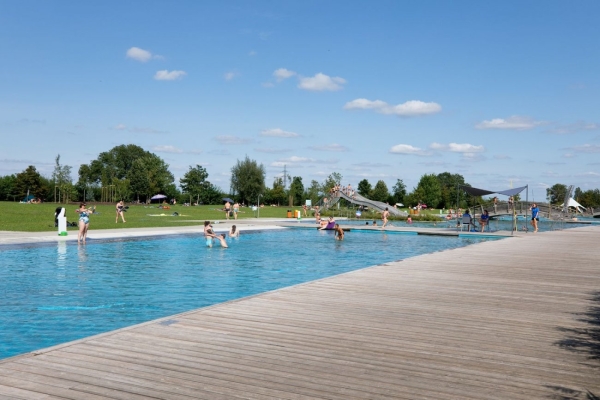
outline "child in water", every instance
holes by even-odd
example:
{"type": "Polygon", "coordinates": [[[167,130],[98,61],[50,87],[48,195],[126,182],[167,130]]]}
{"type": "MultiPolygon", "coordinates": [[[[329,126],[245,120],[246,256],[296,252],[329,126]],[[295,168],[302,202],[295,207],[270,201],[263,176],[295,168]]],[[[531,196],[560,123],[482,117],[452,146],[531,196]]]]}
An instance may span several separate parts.
{"type": "Polygon", "coordinates": [[[342,241],[344,238],[344,232],[342,228],[341,228],[339,224],[335,224],[334,229],[334,236],[336,240],[338,240],[342,241]]]}

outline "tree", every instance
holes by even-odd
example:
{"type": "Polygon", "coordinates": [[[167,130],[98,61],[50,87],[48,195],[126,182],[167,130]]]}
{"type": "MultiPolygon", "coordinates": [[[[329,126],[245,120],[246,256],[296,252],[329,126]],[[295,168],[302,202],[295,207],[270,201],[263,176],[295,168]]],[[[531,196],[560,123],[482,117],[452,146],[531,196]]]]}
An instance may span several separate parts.
{"type": "Polygon", "coordinates": [[[9,198],[15,199],[13,194],[16,177],[13,173],[13,175],[8,175],[0,177],[0,200],[9,200],[9,198]]]}
{"type": "Polygon", "coordinates": [[[197,164],[195,167],[190,166],[189,169],[179,181],[182,192],[194,198],[195,198],[198,203],[200,202],[200,196],[205,188],[206,179],[208,178],[208,174],[205,168],[197,164]]]}
{"type": "Polygon", "coordinates": [[[286,194],[283,183],[283,177],[275,177],[273,184],[273,188],[269,190],[265,194],[265,201],[270,203],[279,205],[286,203],[286,194]]]}
{"type": "Polygon", "coordinates": [[[52,175],[52,179],[54,186],[54,201],[59,202],[69,202],[72,194],[73,188],[71,174],[71,166],[61,165],[60,162],[60,155],[59,153],[55,159],[55,166],[52,175]]]}
{"type": "Polygon", "coordinates": [[[236,164],[232,169],[231,182],[231,187],[234,192],[238,194],[241,199],[248,204],[254,204],[254,200],[258,201],[258,195],[264,193],[265,189],[265,169],[263,164],[259,164],[247,156],[243,161],[238,160],[236,164]]]}
{"type": "Polygon", "coordinates": [[[550,198],[550,204],[561,204],[564,202],[567,191],[567,186],[563,184],[557,183],[550,187],[546,189],[547,197],[550,198]]]}
{"type": "Polygon", "coordinates": [[[392,195],[394,203],[404,203],[404,199],[407,193],[405,185],[401,179],[397,179],[397,183],[393,186],[392,191],[392,195]]]}
{"type": "Polygon", "coordinates": [[[315,180],[311,180],[311,185],[306,190],[305,197],[306,199],[310,199],[312,204],[317,204],[320,198],[321,188],[321,186],[318,181],[315,180]]]}
{"type": "Polygon", "coordinates": [[[322,186],[322,194],[326,194],[329,193],[332,188],[338,185],[340,185],[341,187],[342,176],[340,173],[334,172],[327,177],[322,186]]]}
{"type": "Polygon", "coordinates": [[[600,207],[600,189],[595,189],[593,190],[589,190],[582,192],[577,201],[583,206],[587,208],[591,207],[596,208],[600,207]]]}
{"type": "Polygon", "coordinates": [[[150,180],[149,176],[146,172],[146,168],[143,157],[134,162],[128,172],[131,188],[134,194],[136,194],[139,200],[140,194],[144,200],[147,200],[150,194],[150,180]]]}
{"type": "Polygon", "coordinates": [[[437,178],[440,185],[441,193],[441,200],[440,204],[431,204],[427,203],[427,205],[431,207],[448,208],[448,209],[457,207],[457,189],[458,191],[458,200],[459,204],[466,200],[466,193],[462,190],[458,190],[458,185],[465,185],[464,177],[460,174],[452,174],[448,172],[444,172],[437,175],[437,178]]]}
{"type": "Polygon", "coordinates": [[[293,202],[292,206],[296,204],[302,204],[304,193],[304,188],[301,177],[293,177],[289,192],[293,202]]]}
{"type": "Polygon", "coordinates": [[[363,196],[369,198],[371,197],[372,186],[371,185],[367,179],[363,179],[358,183],[357,190],[358,193],[363,196]]]}
{"type": "Polygon", "coordinates": [[[441,201],[441,187],[436,175],[434,174],[426,174],[421,177],[419,182],[417,186],[414,190],[412,195],[414,201],[425,203],[429,207],[433,208],[438,206],[441,201]]]}
{"type": "Polygon", "coordinates": [[[383,180],[379,180],[371,192],[371,199],[376,201],[385,202],[387,201],[389,196],[390,196],[387,186],[383,180]]]}
{"type": "Polygon", "coordinates": [[[36,197],[45,199],[48,191],[48,188],[46,183],[42,176],[36,170],[35,166],[30,165],[22,172],[17,174],[15,180],[12,194],[20,198],[24,198],[28,194],[36,197]]]}
{"type": "Polygon", "coordinates": [[[170,197],[177,195],[177,189],[174,183],[174,177],[168,169],[168,165],[158,156],[136,145],[130,144],[116,146],[107,152],[103,152],[88,165],[82,165],[79,169],[79,178],[78,185],[80,189],[85,188],[89,185],[98,186],[115,185],[117,196],[126,200],[133,193],[145,196],[162,192],[170,197]],[[140,168],[145,169],[146,178],[142,177],[140,168]],[[135,182],[135,188],[131,187],[135,182]]]}

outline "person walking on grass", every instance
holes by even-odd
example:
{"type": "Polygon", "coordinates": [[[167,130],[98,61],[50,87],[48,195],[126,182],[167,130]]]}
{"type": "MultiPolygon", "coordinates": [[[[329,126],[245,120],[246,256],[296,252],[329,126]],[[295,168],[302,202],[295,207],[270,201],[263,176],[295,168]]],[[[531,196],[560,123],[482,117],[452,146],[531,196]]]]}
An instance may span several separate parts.
{"type": "Polygon", "coordinates": [[[224,208],[225,209],[226,219],[229,220],[229,216],[231,209],[231,205],[229,201],[226,201],[224,208]]]}
{"type": "Polygon", "coordinates": [[[124,218],[124,212],[125,208],[123,200],[120,200],[116,205],[116,221],[114,222],[118,223],[119,216],[121,216],[121,218],[124,224],[126,222],[124,218]]]}
{"type": "Polygon", "coordinates": [[[234,219],[237,220],[238,215],[240,206],[238,202],[235,202],[233,205],[233,209],[234,219]]]}
{"type": "Polygon", "coordinates": [[[388,218],[390,213],[389,212],[388,207],[386,207],[384,211],[382,213],[382,219],[383,225],[382,223],[382,228],[383,230],[388,222],[388,218]]]}

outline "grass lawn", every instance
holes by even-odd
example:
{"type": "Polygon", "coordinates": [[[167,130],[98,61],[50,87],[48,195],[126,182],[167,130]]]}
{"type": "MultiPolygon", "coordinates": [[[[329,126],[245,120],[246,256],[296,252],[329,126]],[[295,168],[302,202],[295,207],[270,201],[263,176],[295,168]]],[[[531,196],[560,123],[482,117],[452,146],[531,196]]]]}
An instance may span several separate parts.
{"type": "MultiPolygon", "coordinates": [[[[115,204],[98,204],[87,202],[88,208],[96,206],[96,214],[90,216],[90,229],[140,228],[146,227],[186,226],[203,224],[203,220],[225,220],[225,213],[219,210],[223,205],[212,205],[189,207],[177,205],[165,210],[157,208],[158,203],[149,208],[142,205],[130,205],[125,215],[126,223],[115,223],[115,204]],[[179,216],[171,216],[175,212],[179,213],[179,216]]],[[[54,224],[54,213],[57,206],[65,207],[68,222],[77,222],[79,216],[75,211],[79,205],[74,203],[63,205],[53,203],[27,204],[12,202],[0,202],[0,230],[7,231],[25,231],[29,232],[42,231],[56,231],[54,224]]],[[[286,218],[289,207],[262,207],[260,211],[260,218],[272,217],[277,218],[286,218]]],[[[242,207],[237,219],[255,218],[255,214],[250,207],[242,207]]],[[[78,227],[68,227],[69,231],[76,231],[78,227]]]]}
{"type": "MultiPolygon", "coordinates": [[[[125,214],[126,223],[115,223],[115,204],[100,204],[88,203],[88,209],[95,205],[97,213],[90,217],[90,229],[105,229],[202,225],[204,220],[225,220],[225,213],[221,211],[222,205],[210,205],[191,207],[176,205],[168,209],[159,209],[157,204],[151,206],[131,205],[125,214]],[[172,216],[173,212],[178,212],[179,216],[172,216]]],[[[49,203],[35,204],[26,204],[14,202],[0,202],[0,231],[24,231],[28,232],[45,231],[56,231],[54,224],[54,212],[57,206],[65,207],[68,222],[77,222],[79,216],[75,211],[78,207],[78,203],[62,204],[49,203]]],[[[260,218],[287,218],[287,210],[301,210],[301,207],[274,207],[268,206],[260,209],[260,218]]],[[[354,217],[355,210],[343,208],[342,210],[334,210],[321,214],[325,216],[332,215],[336,217],[354,217]]],[[[411,215],[414,220],[438,220],[434,214],[439,214],[439,210],[422,210],[420,216],[411,215]]],[[[237,219],[253,219],[257,217],[250,207],[242,207],[237,219]]],[[[382,214],[374,212],[363,213],[363,219],[380,219],[382,214]]],[[[78,227],[68,227],[68,230],[76,231],[78,227]]],[[[392,220],[397,219],[403,220],[407,218],[389,218],[392,220]]],[[[313,216],[311,211],[309,217],[313,216]]]]}

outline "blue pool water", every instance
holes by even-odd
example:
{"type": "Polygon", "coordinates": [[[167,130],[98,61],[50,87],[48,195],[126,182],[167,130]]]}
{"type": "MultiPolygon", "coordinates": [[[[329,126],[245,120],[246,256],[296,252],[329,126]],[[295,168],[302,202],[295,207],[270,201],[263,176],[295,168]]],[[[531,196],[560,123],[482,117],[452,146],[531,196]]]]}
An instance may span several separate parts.
{"type": "Polygon", "coordinates": [[[380,232],[362,233],[356,231],[348,232],[343,242],[335,241],[331,232],[308,229],[284,229],[241,233],[240,239],[228,239],[230,248],[206,248],[200,235],[106,241],[90,241],[85,247],[63,242],[50,246],[0,247],[0,359],[38,349],[193,309],[382,263],[440,250],[458,247],[490,239],[405,235],[380,232]]]}

